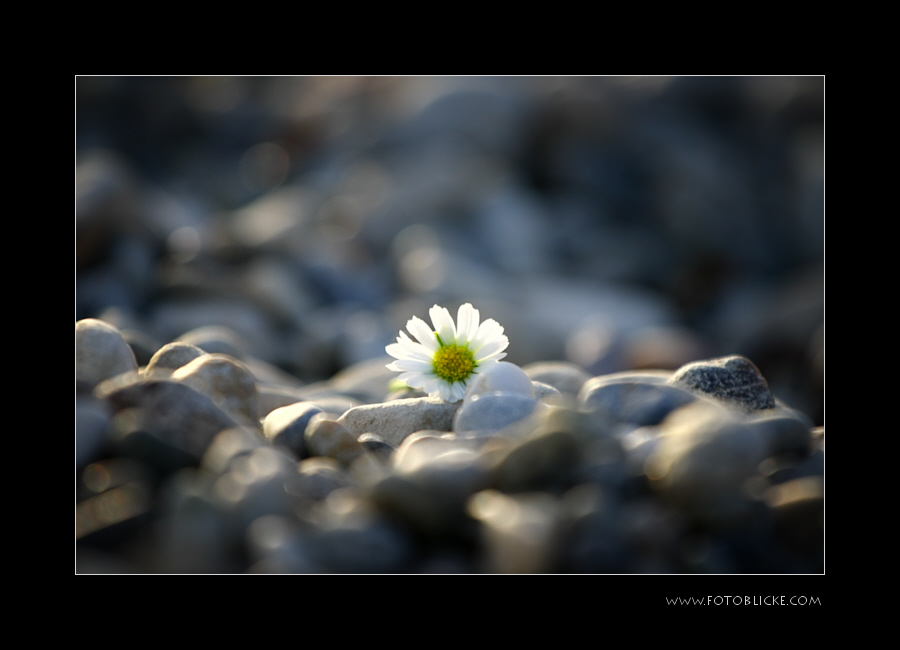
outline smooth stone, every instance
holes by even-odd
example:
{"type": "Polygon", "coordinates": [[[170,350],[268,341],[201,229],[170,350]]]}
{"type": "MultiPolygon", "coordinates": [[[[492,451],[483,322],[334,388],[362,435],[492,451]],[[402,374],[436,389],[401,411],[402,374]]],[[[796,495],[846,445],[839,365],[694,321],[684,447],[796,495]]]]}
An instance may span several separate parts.
{"type": "Polygon", "coordinates": [[[576,364],[568,362],[548,361],[532,363],[521,367],[532,381],[550,385],[554,387],[562,394],[577,395],[586,381],[591,378],[588,372],[576,364]]]}
{"type": "Polygon", "coordinates": [[[518,394],[531,398],[535,397],[532,381],[520,367],[512,363],[500,361],[489,365],[482,371],[476,375],[468,389],[466,395],[472,397],[497,392],[501,392],[513,394],[518,394]]]}
{"type": "Polygon", "coordinates": [[[748,514],[751,505],[745,490],[745,483],[757,474],[758,467],[767,454],[766,444],[759,431],[742,419],[731,414],[728,409],[703,401],[683,407],[664,421],[660,428],[660,438],[645,466],[645,472],[653,487],[687,516],[702,523],[715,526],[732,524],[748,514]]]}
{"type": "Polygon", "coordinates": [[[750,360],[738,355],[695,362],[681,367],[672,376],[670,383],[695,393],[715,398],[731,406],[747,412],[774,408],[776,404],[774,397],[769,390],[767,383],[758,369],[750,360]]]}
{"type": "Polygon", "coordinates": [[[466,397],[456,414],[453,421],[453,431],[458,435],[469,437],[481,437],[497,433],[507,427],[528,417],[534,412],[537,402],[534,398],[519,394],[497,392],[466,397]]]}
{"type": "Polygon", "coordinates": [[[137,370],[138,365],[133,351],[117,328],[99,319],[88,318],[76,321],[76,380],[92,388],[106,380],[126,372],[137,370]]]}
{"type": "Polygon", "coordinates": [[[417,431],[428,430],[451,431],[453,426],[453,418],[461,404],[446,402],[436,397],[421,397],[396,400],[379,404],[362,405],[351,408],[338,418],[338,422],[345,426],[350,431],[358,436],[364,433],[373,433],[381,437],[388,444],[397,448],[407,436],[417,431]]]}
{"type": "Polygon", "coordinates": [[[171,342],[162,347],[154,353],[143,372],[148,375],[152,374],[156,371],[165,370],[170,373],[180,368],[206,353],[203,349],[188,343],[180,342],[171,342]]]}
{"type": "Polygon", "coordinates": [[[238,421],[249,426],[259,426],[258,415],[258,402],[255,379],[246,367],[235,359],[224,354],[205,354],[172,372],[171,378],[187,385],[207,395],[221,408],[238,421]]]}
{"type": "Polygon", "coordinates": [[[660,424],[672,411],[697,400],[695,395],[679,387],[666,385],[666,375],[636,373],[618,373],[591,378],[583,386],[577,398],[577,403],[579,410],[597,415],[607,421],[614,423],[626,423],[638,426],[650,426],[660,424]]]}
{"type": "Polygon", "coordinates": [[[348,430],[341,422],[329,419],[327,414],[321,413],[315,415],[310,419],[305,431],[305,449],[309,456],[324,456],[333,458],[347,467],[361,456],[367,453],[366,448],[358,441],[358,435],[348,430]]]}
{"type": "Polygon", "coordinates": [[[118,412],[127,409],[135,415],[133,424],[119,432],[124,435],[134,432],[149,435],[200,460],[215,436],[221,431],[240,426],[239,422],[227,414],[206,395],[181,382],[157,379],[141,379],[135,372],[130,381],[109,380],[97,387],[95,393],[110,404],[117,412],[114,418],[117,423],[127,418],[120,418],[118,412]]]}
{"type": "Polygon", "coordinates": [[[305,432],[310,421],[314,416],[323,412],[317,405],[309,402],[298,402],[290,405],[275,409],[266,416],[263,422],[263,433],[272,444],[280,445],[289,449],[300,459],[307,455],[305,439],[305,432]]]}

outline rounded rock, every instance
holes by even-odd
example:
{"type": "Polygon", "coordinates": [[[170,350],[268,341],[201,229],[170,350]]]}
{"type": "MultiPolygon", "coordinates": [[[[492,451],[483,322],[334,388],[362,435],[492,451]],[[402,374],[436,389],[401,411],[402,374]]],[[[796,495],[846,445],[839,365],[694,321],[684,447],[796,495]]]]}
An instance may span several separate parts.
{"type": "Polygon", "coordinates": [[[748,412],[774,408],[776,404],[774,397],[769,390],[767,383],[757,367],[750,360],[738,355],[695,362],[681,367],[675,372],[670,381],[672,385],[681,387],[692,392],[715,398],[732,407],[748,412]]]}
{"type": "Polygon", "coordinates": [[[577,398],[578,407],[580,411],[596,414],[612,423],[625,423],[637,426],[651,426],[659,424],[673,411],[696,400],[697,396],[679,387],[667,385],[664,378],[656,375],[643,373],[618,373],[596,377],[585,382],[577,398]]]}
{"type": "Polygon", "coordinates": [[[364,446],[359,442],[358,437],[352,433],[338,421],[328,419],[325,414],[319,414],[312,417],[305,430],[305,442],[307,453],[311,456],[324,456],[332,458],[347,466],[367,452],[364,446]]]}
{"type": "Polygon", "coordinates": [[[537,402],[534,398],[519,394],[494,392],[488,394],[476,395],[467,397],[454,418],[453,431],[459,435],[464,435],[468,437],[480,437],[493,434],[529,416],[534,412],[537,402]]]}
{"type": "Polygon", "coordinates": [[[498,392],[517,394],[532,398],[535,396],[532,380],[528,376],[521,368],[514,364],[503,361],[490,365],[475,377],[467,392],[468,397],[498,392]]]}
{"type": "Polygon", "coordinates": [[[172,379],[185,384],[208,396],[221,408],[238,421],[247,425],[258,427],[258,402],[255,378],[240,362],[224,354],[207,354],[197,358],[173,372],[172,379]]]}
{"type": "Polygon", "coordinates": [[[304,458],[307,454],[305,439],[305,433],[310,420],[315,416],[323,412],[317,405],[309,402],[299,402],[273,410],[267,415],[263,422],[263,431],[267,439],[273,444],[283,446],[289,449],[299,458],[304,458]]]}
{"type": "Polygon", "coordinates": [[[206,353],[205,351],[198,347],[184,342],[173,342],[165,345],[154,353],[144,371],[146,375],[161,370],[167,371],[170,373],[180,368],[206,353]]]}
{"type": "Polygon", "coordinates": [[[99,319],[88,318],[76,321],[76,380],[92,388],[103,381],[138,368],[134,353],[117,328],[99,319]]]}

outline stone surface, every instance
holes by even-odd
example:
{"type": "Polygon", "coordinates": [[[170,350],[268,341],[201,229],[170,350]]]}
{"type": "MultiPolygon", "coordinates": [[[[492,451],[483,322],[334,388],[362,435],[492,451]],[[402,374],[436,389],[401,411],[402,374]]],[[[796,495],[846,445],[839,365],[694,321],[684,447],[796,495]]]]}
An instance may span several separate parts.
{"type": "Polygon", "coordinates": [[[535,397],[532,381],[524,371],[514,364],[502,361],[490,365],[476,376],[467,390],[466,395],[471,397],[496,392],[501,392],[521,395],[531,398],[535,397]]]}
{"type": "Polygon", "coordinates": [[[611,423],[639,426],[657,425],[673,411],[698,399],[693,394],[679,387],[665,384],[666,375],[632,372],[595,377],[585,382],[577,398],[578,409],[591,413],[611,423]]]}
{"type": "Polygon", "coordinates": [[[438,398],[422,397],[396,400],[379,404],[357,406],[345,412],[338,420],[350,431],[358,436],[364,433],[374,433],[382,438],[386,443],[396,447],[408,436],[417,431],[430,429],[444,431],[452,431],[453,417],[459,408],[460,403],[448,403],[438,398]]]}
{"type": "Polygon", "coordinates": [[[206,353],[205,351],[198,347],[185,342],[173,342],[165,345],[155,352],[148,363],[144,371],[148,375],[161,370],[171,373],[206,353]]]}
{"type": "Polygon", "coordinates": [[[137,364],[134,353],[117,328],[101,320],[90,318],[77,321],[75,342],[76,360],[76,380],[91,388],[105,380],[127,372],[137,370],[137,364]]]}
{"type": "Polygon", "coordinates": [[[122,421],[117,412],[127,409],[135,415],[133,425],[122,433],[137,432],[151,436],[198,459],[202,456],[213,439],[220,431],[241,426],[238,422],[228,415],[207,396],[184,383],[167,380],[142,380],[138,378],[132,382],[119,384],[106,382],[97,387],[98,396],[106,400],[117,413],[116,419],[122,421]]]}
{"type": "Polygon", "coordinates": [[[221,408],[239,422],[249,426],[258,427],[258,405],[255,379],[245,366],[233,358],[223,354],[207,354],[199,357],[174,371],[171,376],[173,380],[183,383],[208,396],[221,408]]]}
{"type": "Polygon", "coordinates": [[[776,407],[774,398],[769,390],[768,385],[756,366],[749,359],[735,355],[691,363],[679,368],[671,378],[671,384],[699,394],[713,397],[729,405],[749,412],[776,407]]]}
{"type": "Polygon", "coordinates": [[[266,437],[271,443],[285,447],[293,452],[298,459],[305,458],[306,454],[305,432],[308,424],[314,416],[323,412],[317,405],[309,402],[299,402],[276,409],[267,415],[263,423],[263,431],[266,437]]]}
{"type": "Polygon", "coordinates": [[[481,437],[497,433],[509,426],[522,420],[532,414],[538,402],[532,397],[514,393],[493,392],[485,394],[467,396],[455,416],[453,422],[453,431],[459,436],[481,437]]]}
{"type": "Polygon", "coordinates": [[[348,430],[342,423],[328,418],[327,414],[320,414],[313,415],[306,427],[305,434],[305,446],[307,453],[311,456],[324,456],[332,458],[345,465],[349,465],[360,457],[368,453],[364,446],[358,441],[358,436],[348,430]]]}

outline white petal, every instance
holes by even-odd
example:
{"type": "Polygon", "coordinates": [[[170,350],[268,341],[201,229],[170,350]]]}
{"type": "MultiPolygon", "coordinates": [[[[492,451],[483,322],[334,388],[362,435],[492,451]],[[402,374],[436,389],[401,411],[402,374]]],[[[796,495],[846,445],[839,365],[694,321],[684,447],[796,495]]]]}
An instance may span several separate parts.
{"type": "Polygon", "coordinates": [[[435,351],[440,347],[435,337],[433,332],[424,321],[414,316],[407,322],[407,328],[412,335],[423,345],[430,350],[435,351]]]}
{"type": "Polygon", "coordinates": [[[479,327],[470,347],[476,352],[487,343],[494,339],[504,338],[503,333],[504,329],[494,319],[486,319],[479,327]]]}
{"type": "Polygon", "coordinates": [[[430,316],[436,332],[440,337],[444,344],[451,344],[456,343],[456,328],[452,318],[448,310],[435,304],[429,311],[430,316]]]}
{"type": "Polygon", "coordinates": [[[391,364],[393,370],[404,370],[426,372],[431,369],[431,365],[422,361],[414,359],[399,359],[391,364]]]}
{"type": "Polygon", "coordinates": [[[474,336],[477,331],[479,320],[479,313],[470,303],[466,303],[459,307],[457,318],[457,342],[463,344],[468,343],[474,336]]]}
{"type": "Polygon", "coordinates": [[[480,361],[491,358],[506,349],[508,345],[508,340],[506,336],[502,336],[491,340],[481,347],[480,347],[475,355],[476,361],[480,361]]]}

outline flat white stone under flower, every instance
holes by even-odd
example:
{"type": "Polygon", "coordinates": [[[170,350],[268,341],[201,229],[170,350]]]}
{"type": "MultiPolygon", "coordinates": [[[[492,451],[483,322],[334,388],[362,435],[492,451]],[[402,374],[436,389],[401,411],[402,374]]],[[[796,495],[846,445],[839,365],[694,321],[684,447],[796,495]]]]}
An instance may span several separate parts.
{"type": "Polygon", "coordinates": [[[401,373],[398,378],[413,388],[421,389],[431,397],[436,397],[449,402],[457,402],[463,398],[469,385],[480,373],[506,356],[508,341],[503,328],[493,318],[480,322],[480,313],[469,302],[459,307],[455,324],[447,308],[434,305],[429,311],[434,330],[422,320],[415,316],[407,322],[407,330],[414,336],[414,340],[401,330],[396,342],[386,346],[386,352],[396,359],[387,368],[401,373]]]}

